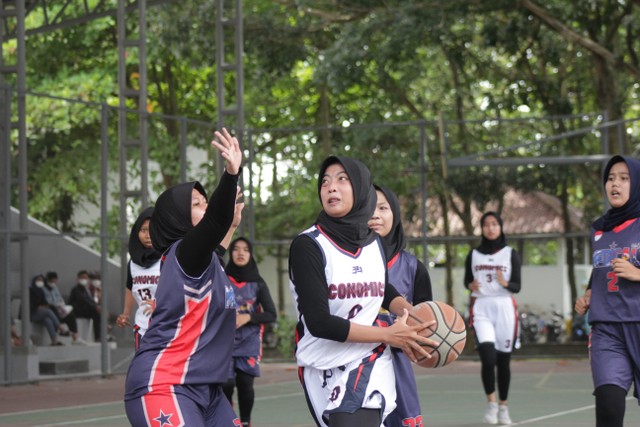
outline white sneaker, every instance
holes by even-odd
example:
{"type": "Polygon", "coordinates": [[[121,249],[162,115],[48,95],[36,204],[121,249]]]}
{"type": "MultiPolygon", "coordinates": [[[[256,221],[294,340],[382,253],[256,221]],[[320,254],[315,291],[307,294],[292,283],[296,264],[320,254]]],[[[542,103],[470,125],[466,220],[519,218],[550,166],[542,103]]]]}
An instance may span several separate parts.
{"type": "Polygon", "coordinates": [[[499,405],[498,408],[498,412],[497,416],[498,418],[498,422],[501,424],[508,425],[512,423],[511,419],[510,419],[508,407],[507,405],[499,405]]]}
{"type": "Polygon", "coordinates": [[[84,340],[80,338],[77,338],[76,340],[71,343],[74,345],[88,345],[88,343],[84,340]]]}
{"type": "Polygon", "coordinates": [[[498,423],[498,406],[497,402],[487,402],[487,404],[484,415],[483,421],[484,423],[494,425],[498,423]]]}

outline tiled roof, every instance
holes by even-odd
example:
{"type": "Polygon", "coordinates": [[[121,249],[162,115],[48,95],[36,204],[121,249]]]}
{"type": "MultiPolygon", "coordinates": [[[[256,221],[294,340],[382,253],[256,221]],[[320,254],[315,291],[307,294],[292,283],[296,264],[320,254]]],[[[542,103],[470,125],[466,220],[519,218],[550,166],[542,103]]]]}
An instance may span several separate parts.
{"type": "MultiPolygon", "coordinates": [[[[501,215],[503,219],[505,235],[520,234],[531,234],[560,233],[565,232],[562,219],[561,202],[557,197],[541,192],[533,192],[525,193],[513,190],[509,190],[504,197],[501,215]]],[[[440,206],[436,199],[428,199],[427,204],[428,226],[428,236],[443,236],[443,221],[440,206]]],[[[462,221],[454,211],[450,210],[449,215],[450,231],[449,235],[458,236],[466,236],[462,221]]],[[[569,211],[572,225],[572,232],[589,230],[583,220],[583,215],[580,210],[570,207],[569,211]]],[[[482,211],[478,210],[476,206],[472,206],[472,223],[474,227],[474,234],[479,236],[479,221],[483,211],[498,210],[498,203],[491,203],[482,211]]],[[[406,235],[416,237],[420,235],[421,221],[418,217],[412,222],[403,217],[403,223],[406,235]]]]}

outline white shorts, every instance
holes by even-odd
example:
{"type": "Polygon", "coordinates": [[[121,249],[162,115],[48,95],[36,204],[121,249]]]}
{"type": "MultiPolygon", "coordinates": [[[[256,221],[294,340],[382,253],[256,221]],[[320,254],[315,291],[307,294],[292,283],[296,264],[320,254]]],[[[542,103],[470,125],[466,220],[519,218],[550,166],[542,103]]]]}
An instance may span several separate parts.
{"type": "MultiPolygon", "coordinates": [[[[389,346],[382,352],[378,353],[378,357],[369,357],[349,363],[343,366],[327,370],[323,370],[307,367],[301,368],[303,386],[309,407],[317,424],[324,427],[328,426],[328,416],[334,413],[352,413],[361,408],[380,409],[382,414],[382,420],[396,408],[396,402],[395,376],[389,346]]],[[[375,349],[372,354],[376,354],[375,349]]]]}
{"type": "Polygon", "coordinates": [[[508,353],[512,352],[514,347],[519,348],[518,335],[518,314],[514,297],[509,296],[494,296],[490,297],[478,297],[475,301],[472,308],[472,323],[476,338],[478,344],[490,342],[493,342],[497,351],[508,353]]]}

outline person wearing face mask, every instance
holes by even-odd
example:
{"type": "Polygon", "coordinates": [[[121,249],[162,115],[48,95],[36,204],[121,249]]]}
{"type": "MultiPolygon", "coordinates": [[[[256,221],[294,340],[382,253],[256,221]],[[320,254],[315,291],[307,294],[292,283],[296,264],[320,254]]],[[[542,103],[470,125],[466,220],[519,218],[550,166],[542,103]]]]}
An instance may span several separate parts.
{"type": "Polygon", "coordinates": [[[56,314],[61,323],[66,324],[71,334],[73,344],[86,344],[85,341],[78,337],[77,321],[72,306],[66,303],[57,286],[58,280],[58,275],[54,270],[46,273],[45,285],[43,289],[47,300],[51,308],[56,314]]]}
{"type": "Polygon", "coordinates": [[[71,290],[70,297],[70,303],[72,306],[77,318],[93,319],[93,328],[95,341],[100,341],[101,337],[101,306],[96,303],[90,289],[90,278],[89,273],[85,270],[80,270],[77,275],[77,285],[71,290]]]}
{"type": "Polygon", "coordinates": [[[101,305],[102,293],[102,284],[101,277],[99,272],[90,272],[89,275],[90,284],[89,288],[93,296],[93,298],[97,305],[101,305]]]}
{"type": "Polygon", "coordinates": [[[231,368],[236,320],[236,301],[232,287],[216,249],[230,242],[230,235],[238,225],[244,204],[236,204],[242,156],[238,140],[224,129],[215,132],[215,139],[211,142],[225,161],[225,169],[210,200],[199,181],[182,183],[169,188],[158,197],[150,221],[150,235],[153,246],[162,256],[161,272],[155,294],[155,308],[150,318],[149,325],[131,362],[126,376],[124,402],[129,423],[134,427],[151,425],[200,427],[211,426],[239,426],[240,422],[222,389],[231,368]]]}
{"type": "Polygon", "coordinates": [[[45,277],[41,273],[32,278],[31,285],[29,289],[30,301],[30,320],[35,323],[41,324],[46,328],[51,340],[51,345],[58,346],[65,345],[57,339],[60,327],[60,322],[57,316],[51,309],[46,299],[43,288],[45,287],[45,277]]]}
{"type": "Polygon", "coordinates": [[[230,258],[225,270],[233,286],[236,302],[236,331],[233,354],[233,363],[228,382],[224,386],[224,392],[231,402],[236,387],[241,422],[243,427],[251,425],[251,415],[254,402],[254,378],[260,376],[260,363],[262,356],[262,340],[265,324],[275,322],[277,317],[277,311],[266,283],[260,275],[257,264],[253,256],[252,246],[249,240],[243,237],[239,237],[230,243],[230,258]]]}

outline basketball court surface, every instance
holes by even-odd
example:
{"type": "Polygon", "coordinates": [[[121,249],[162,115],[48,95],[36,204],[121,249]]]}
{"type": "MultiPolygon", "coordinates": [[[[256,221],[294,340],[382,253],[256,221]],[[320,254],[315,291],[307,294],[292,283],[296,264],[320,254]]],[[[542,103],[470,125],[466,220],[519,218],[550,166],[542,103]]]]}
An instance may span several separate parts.
{"type": "MultiPolygon", "coordinates": [[[[17,385],[0,388],[0,426],[21,426],[42,427],[65,426],[128,426],[122,403],[124,375],[119,374],[108,378],[95,378],[41,381],[37,384],[17,385]]],[[[588,359],[517,359],[512,362],[512,381],[509,399],[511,416],[514,426],[583,427],[595,425],[591,378],[588,359]]],[[[480,427],[485,404],[480,378],[480,364],[476,359],[461,359],[445,367],[433,369],[416,367],[415,370],[426,426],[433,427],[455,426],[480,427]]],[[[263,376],[256,381],[256,400],[253,413],[253,427],[313,427],[297,377],[295,364],[289,363],[266,363],[262,364],[263,376]]],[[[628,396],[625,426],[640,426],[640,409],[635,399],[628,396]]]]}

